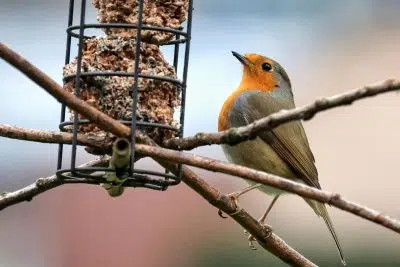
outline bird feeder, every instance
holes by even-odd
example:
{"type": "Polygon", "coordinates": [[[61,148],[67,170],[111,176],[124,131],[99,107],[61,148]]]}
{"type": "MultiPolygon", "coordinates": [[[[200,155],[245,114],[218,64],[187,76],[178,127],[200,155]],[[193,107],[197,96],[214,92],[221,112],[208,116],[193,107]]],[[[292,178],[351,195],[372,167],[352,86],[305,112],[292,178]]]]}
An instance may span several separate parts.
{"type": "MultiPolygon", "coordinates": [[[[67,41],[65,63],[63,70],[63,82],[65,90],[78,97],[97,109],[131,128],[132,132],[139,131],[147,135],[159,144],[170,138],[178,138],[183,137],[186,88],[191,32],[193,0],[174,0],[170,1],[148,0],[92,0],[92,8],[97,9],[97,23],[85,23],[87,0],[81,0],[79,8],[75,6],[75,0],[70,0],[67,33],[67,41]],[[166,46],[173,46],[173,61],[168,63],[161,49],[166,46]],[[89,36],[85,32],[100,29],[101,35],[89,36]],[[71,55],[74,41],[78,43],[77,56],[71,55]],[[77,9],[79,13],[79,23],[74,25],[74,13],[77,9]],[[179,56],[181,46],[184,46],[184,57],[179,56]],[[178,69],[179,64],[183,70],[178,69]]],[[[57,175],[63,179],[73,179],[82,178],[99,179],[99,172],[114,172],[110,167],[77,167],[77,138],[78,134],[97,138],[101,137],[105,140],[116,140],[115,136],[102,130],[78,113],[69,109],[62,105],[61,114],[60,131],[72,133],[73,137],[70,154],[64,144],[59,144],[57,175]],[[66,168],[64,163],[67,152],[71,164],[66,168]]],[[[131,144],[131,156],[126,185],[162,190],[179,183],[182,175],[174,175],[169,173],[135,168],[135,139],[132,133],[131,144]]],[[[99,151],[87,148],[88,154],[103,155],[111,152],[106,150],[99,151]]]]}

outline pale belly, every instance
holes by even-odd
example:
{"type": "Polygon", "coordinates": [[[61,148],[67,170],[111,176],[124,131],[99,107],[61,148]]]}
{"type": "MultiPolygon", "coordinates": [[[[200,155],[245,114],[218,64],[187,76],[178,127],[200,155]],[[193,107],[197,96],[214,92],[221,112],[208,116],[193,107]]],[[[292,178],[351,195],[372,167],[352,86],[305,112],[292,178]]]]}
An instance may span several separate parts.
{"type": "MultiPolygon", "coordinates": [[[[259,138],[254,139],[254,140],[243,142],[234,146],[222,145],[223,150],[228,160],[235,164],[240,165],[262,171],[283,177],[292,180],[299,181],[296,176],[288,166],[276,153],[271,147],[259,138]]],[[[279,189],[267,186],[263,186],[258,188],[264,192],[271,195],[281,194],[286,192],[279,190],[279,189]]],[[[255,184],[254,182],[246,180],[250,185],[255,184]]]]}

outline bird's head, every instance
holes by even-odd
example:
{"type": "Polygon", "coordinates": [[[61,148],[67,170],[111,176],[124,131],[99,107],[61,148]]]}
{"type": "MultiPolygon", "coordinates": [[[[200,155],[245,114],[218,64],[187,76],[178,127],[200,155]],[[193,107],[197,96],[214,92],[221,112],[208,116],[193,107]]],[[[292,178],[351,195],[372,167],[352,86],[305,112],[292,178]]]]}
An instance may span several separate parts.
{"type": "Polygon", "coordinates": [[[234,56],[242,63],[243,67],[243,75],[240,87],[243,89],[252,90],[274,91],[275,90],[282,87],[290,89],[291,85],[289,78],[283,67],[275,61],[267,57],[254,53],[242,55],[236,52],[232,51],[233,56],[234,56]]]}

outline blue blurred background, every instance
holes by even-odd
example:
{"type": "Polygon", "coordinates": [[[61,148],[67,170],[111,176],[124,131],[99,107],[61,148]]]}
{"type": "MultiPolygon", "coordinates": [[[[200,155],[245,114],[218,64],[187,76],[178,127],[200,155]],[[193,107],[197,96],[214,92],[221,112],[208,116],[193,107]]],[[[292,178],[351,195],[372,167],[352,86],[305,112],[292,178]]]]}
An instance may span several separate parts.
{"type": "MultiPolygon", "coordinates": [[[[297,105],[307,104],[319,97],[332,95],[391,77],[399,78],[400,56],[400,2],[395,0],[283,1],[227,1],[195,0],[193,35],[189,74],[185,135],[191,135],[200,131],[216,131],[217,116],[224,99],[239,83],[242,68],[229,51],[261,53],[277,60],[286,68],[293,84],[297,105]]],[[[229,219],[220,220],[215,209],[183,184],[162,193],[143,189],[130,189],[120,198],[110,199],[100,187],[85,185],[63,186],[41,195],[30,202],[17,205],[0,212],[0,266],[228,266],[286,266],[263,249],[251,251],[240,226],[229,219]]],[[[349,199],[400,218],[399,195],[398,149],[400,145],[400,97],[393,93],[356,103],[352,106],[324,112],[304,125],[314,152],[322,186],[328,191],[339,192],[349,199]]],[[[0,4],[0,32],[1,40],[61,83],[65,49],[68,0],[2,0],[0,4]]],[[[339,266],[340,262],[333,242],[324,224],[298,196],[287,196],[279,200],[268,219],[277,234],[320,266],[339,266]]],[[[59,120],[60,104],[4,61],[0,61],[0,122],[23,127],[56,130],[59,120]]],[[[400,237],[393,232],[334,208],[329,209],[341,240],[349,266],[400,266],[400,237]]],[[[55,172],[57,146],[31,143],[0,138],[0,191],[14,190],[55,172]]],[[[227,193],[245,186],[244,182],[229,176],[199,171],[206,180],[227,193]]],[[[240,201],[256,218],[261,215],[272,198],[253,191],[240,201]]],[[[225,160],[219,146],[213,146],[195,150],[202,155],[225,160]]],[[[87,22],[96,22],[96,12],[89,2],[87,22]]],[[[79,161],[83,162],[91,158],[81,151],[79,161]]],[[[144,161],[144,165],[156,168],[154,164],[144,161]]],[[[170,57],[172,52],[168,49],[164,52],[170,57]]]]}

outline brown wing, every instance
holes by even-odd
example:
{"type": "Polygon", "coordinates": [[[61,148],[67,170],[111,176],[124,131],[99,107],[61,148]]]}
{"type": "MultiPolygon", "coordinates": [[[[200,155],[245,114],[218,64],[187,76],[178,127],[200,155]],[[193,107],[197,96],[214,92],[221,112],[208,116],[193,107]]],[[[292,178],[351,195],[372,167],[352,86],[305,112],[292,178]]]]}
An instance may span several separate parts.
{"type": "MultiPolygon", "coordinates": [[[[321,188],[318,181],[318,174],[314,162],[314,157],[311,151],[302,125],[300,121],[294,121],[282,125],[270,131],[264,131],[258,136],[271,146],[275,151],[293,170],[299,177],[297,177],[309,185],[317,188],[321,188]]],[[[256,120],[260,119],[283,109],[290,109],[294,107],[293,99],[291,95],[274,95],[268,92],[254,91],[249,91],[241,94],[235,102],[229,114],[229,121],[231,127],[243,126],[251,123],[256,120]],[[280,100],[285,98],[285,101],[280,100]]]]}

